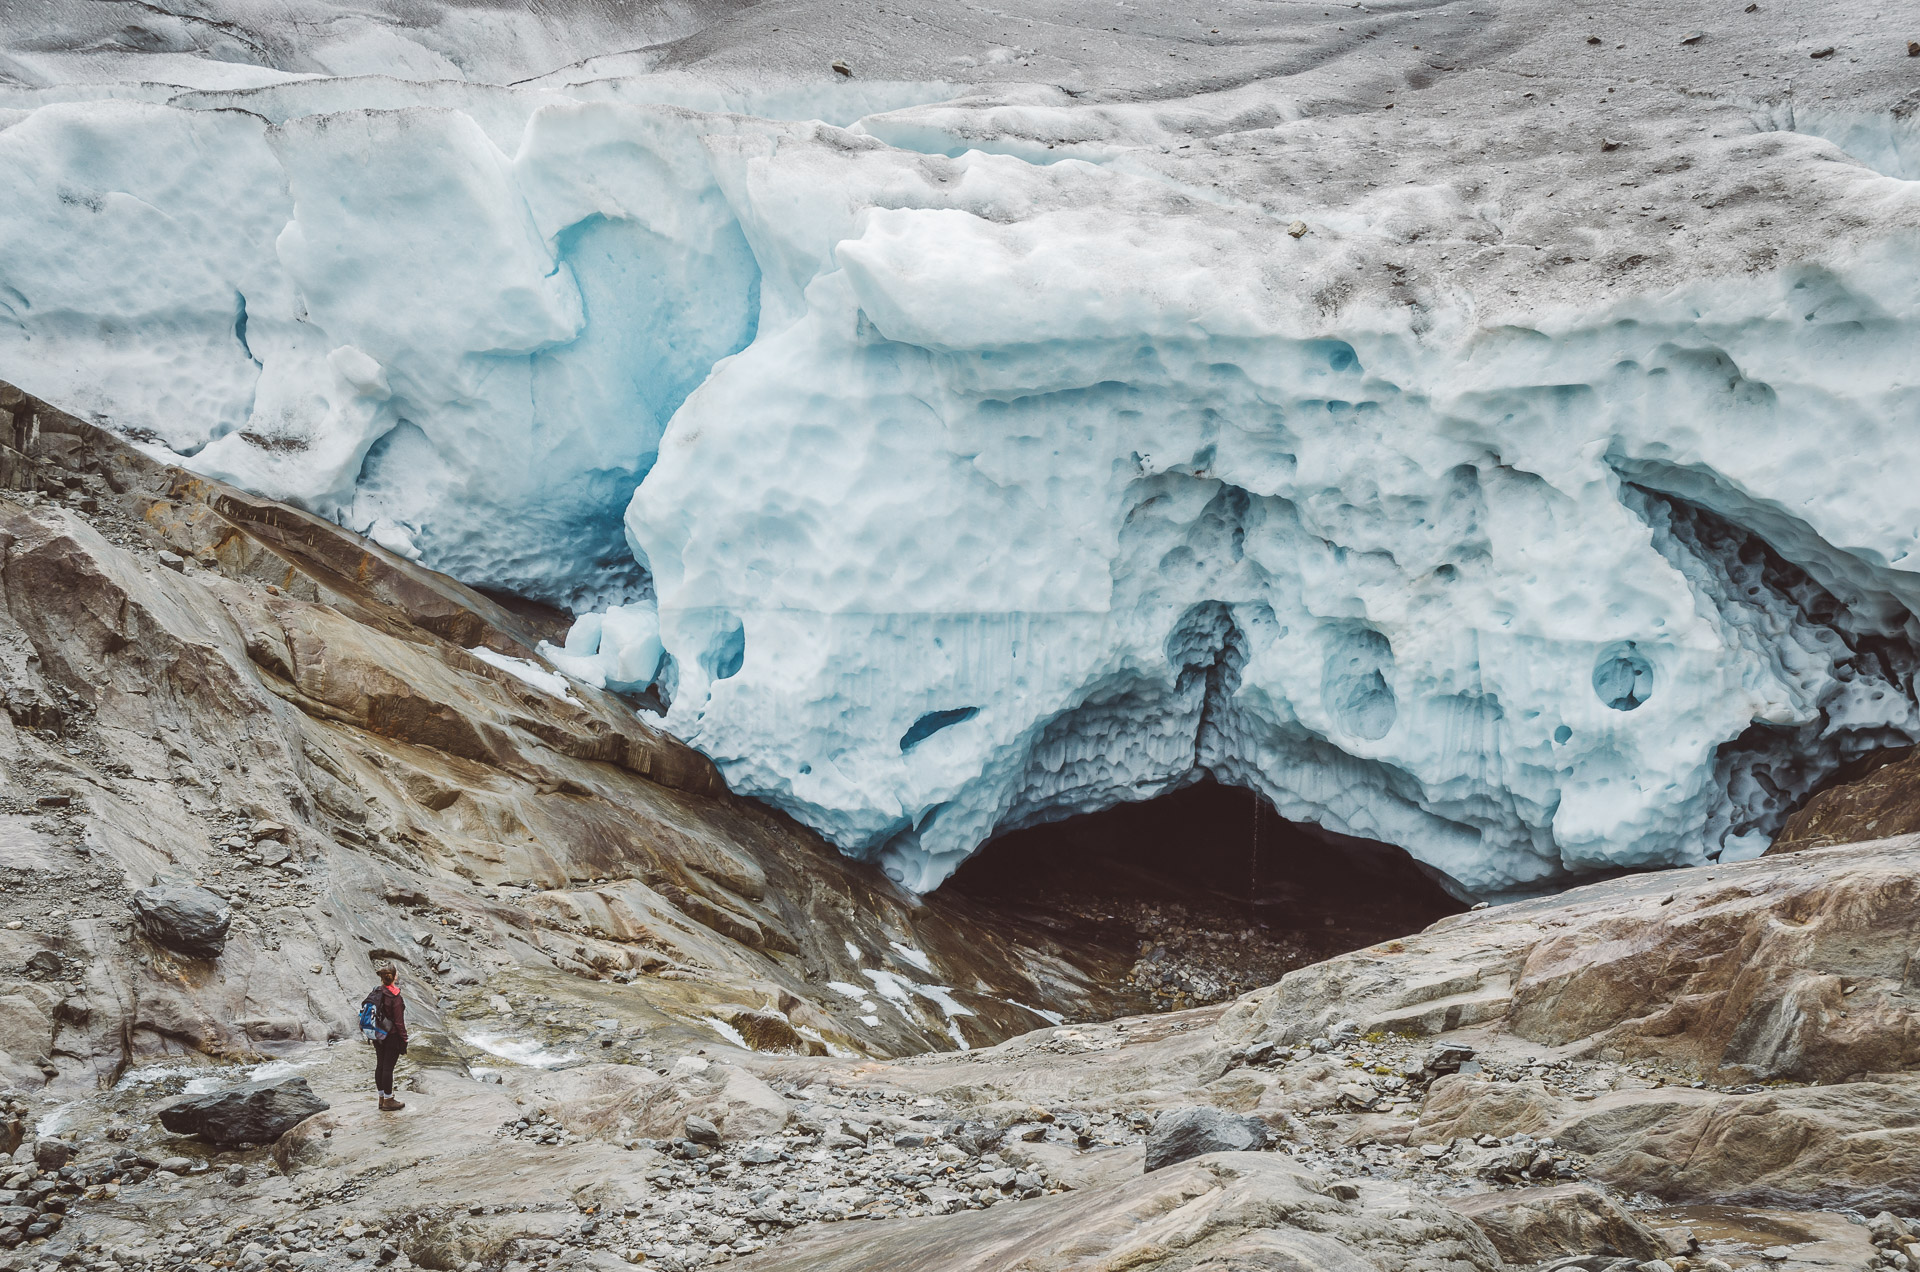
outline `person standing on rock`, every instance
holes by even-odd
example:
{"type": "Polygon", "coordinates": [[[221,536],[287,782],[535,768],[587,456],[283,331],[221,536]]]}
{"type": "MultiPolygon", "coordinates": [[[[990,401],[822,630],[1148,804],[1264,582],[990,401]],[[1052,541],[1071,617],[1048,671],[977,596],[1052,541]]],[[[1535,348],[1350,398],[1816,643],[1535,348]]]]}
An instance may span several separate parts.
{"type": "Polygon", "coordinates": [[[393,1096],[395,1064],[408,1048],[404,1000],[397,983],[397,969],[391,964],[384,964],[376,969],[382,984],[369,993],[363,1001],[360,1018],[363,1035],[374,1047],[376,1056],[375,1077],[379,1110],[398,1111],[406,1106],[393,1096]]]}

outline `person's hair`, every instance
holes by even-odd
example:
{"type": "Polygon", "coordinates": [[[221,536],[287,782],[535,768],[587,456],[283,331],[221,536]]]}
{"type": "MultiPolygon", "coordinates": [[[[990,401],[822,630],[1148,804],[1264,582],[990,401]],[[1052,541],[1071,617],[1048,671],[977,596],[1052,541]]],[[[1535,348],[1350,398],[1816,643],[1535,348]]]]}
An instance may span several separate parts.
{"type": "Polygon", "coordinates": [[[397,969],[392,963],[385,963],[378,966],[375,970],[383,984],[393,984],[397,978],[397,969]]]}

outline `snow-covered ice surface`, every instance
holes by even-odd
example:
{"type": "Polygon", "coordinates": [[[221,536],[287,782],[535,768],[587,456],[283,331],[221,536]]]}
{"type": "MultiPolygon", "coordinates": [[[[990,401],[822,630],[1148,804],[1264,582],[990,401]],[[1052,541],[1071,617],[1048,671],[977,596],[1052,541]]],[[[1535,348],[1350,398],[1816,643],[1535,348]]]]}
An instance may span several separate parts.
{"type": "Polygon", "coordinates": [[[891,12],[817,3],[594,5],[212,0],[184,9],[14,0],[0,15],[0,375],[204,472],[317,509],[464,580],[571,605],[583,616],[549,662],[586,683],[661,695],[669,728],[716,759],[735,788],[781,806],[914,889],[932,888],[991,833],[1156,794],[1207,773],[1260,790],[1288,817],[1399,844],[1474,892],[1537,886],[1587,871],[1757,853],[1791,805],[1850,754],[1920,738],[1914,695],[1920,440],[1920,159],[1906,50],[1920,7],[1624,2],[1316,6],[1233,0],[1202,9],[1063,2],[891,12]]]}

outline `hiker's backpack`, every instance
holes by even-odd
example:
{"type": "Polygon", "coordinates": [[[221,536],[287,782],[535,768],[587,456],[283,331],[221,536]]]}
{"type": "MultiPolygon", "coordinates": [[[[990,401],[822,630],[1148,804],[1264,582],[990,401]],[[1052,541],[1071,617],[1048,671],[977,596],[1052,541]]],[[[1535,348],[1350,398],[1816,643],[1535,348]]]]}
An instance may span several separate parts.
{"type": "Polygon", "coordinates": [[[360,1008],[359,1023],[363,1038],[371,1043],[386,1039],[392,1027],[392,1016],[384,986],[372,991],[364,998],[360,1008]]]}

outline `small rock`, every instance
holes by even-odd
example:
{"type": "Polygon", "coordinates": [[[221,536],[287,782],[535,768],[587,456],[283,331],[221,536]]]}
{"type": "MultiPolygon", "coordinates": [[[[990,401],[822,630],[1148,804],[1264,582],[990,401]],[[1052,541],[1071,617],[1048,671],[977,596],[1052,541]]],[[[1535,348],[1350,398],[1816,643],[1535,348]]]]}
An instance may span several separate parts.
{"type": "Polygon", "coordinates": [[[1268,1127],[1258,1119],[1234,1114],[1209,1106],[1191,1106],[1164,1112],[1156,1120],[1147,1140],[1145,1169],[1148,1173],[1202,1154],[1224,1151],[1256,1151],[1267,1147],[1268,1127]]]}
{"type": "Polygon", "coordinates": [[[264,820],[253,822],[248,833],[248,837],[255,842],[266,839],[284,839],[289,832],[287,827],[276,822],[264,820]]]}
{"type": "Polygon", "coordinates": [[[835,73],[844,77],[852,77],[852,72],[847,63],[843,60],[836,59],[830,63],[830,67],[835,73]]]}
{"type": "Polygon", "coordinates": [[[56,1171],[67,1165],[73,1154],[73,1146],[64,1140],[49,1138],[37,1140],[34,1149],[34,1163],[43,1170],[56,1171]]]}
{"type": "MultiPolygon", "coordinates": [[[[1813,51],[1809,54],[1809,57],[1816,60],[1824,59],[1833,56],[1837,51],[1834,46],[1828,46],[1821,49],[1813,51]]],[[[1763,1253],[1763,1257],[1772,1257],[1770,1256],[1763,1253]]],[[[1784,1247],[1774,1247],[1775,1250],[1784,1247]]]]}
{"type": "Polygon", "coordinates": [[[1304,221],[1296,220],[1289,224],[1286,231],[1289,236],[1298,239],[1307,234],[1309,228],[1304,221]]]}
{"type": "Polygon", "coordinates": [[[1430,1048],[1424,1058],[1423,1067],[1430,1074],[1438,1075],[1459,1072],[1462,1065],[1474,1057],[1474,1048],[1458,1043],[1440,1043],[1430,1048]]]}
{"type": "Polygon", "coordinates": [[[1618,149],[1623,143],[1617,140],[1607,138],[1603,138],[1601,142],[1601,148],[1603,152],[1611,152],[1618,149]]]}
{"type": "Polygon", "coordinates": [[[1336,1200],[1349,1202],[1358,1200],[1360,1196],[1360,1188],[1355,1184],[1344,1180],[1330,1184],[1328,1188],[1328,1195],[1336,1200]]]}
{"type": "Polygon", "coordinates": [[[1004,1130],[988,1121],[967,1122],[952,1132],[949,1137],[952,1143],[970,1154],[977,1156],[985,1153],[1001,1142],[1005,1134],[1004,1130]]]}
{"type": "Polygon", "coordinates": [[[162,550],[158,555],[158,559],[163,566],[174,571],[184,571],[185,558],[178,554],[168,550],[162,550]]]}
{"type": "Polygon", "coordinates": [[[44,808],[63,808],[70,807],[72,803],[72,797],[66,794],[43,795],[36,799],[36,806],[44,808]]]}
{"type": "Polygon", "coordinates": [[[194,1164],[191,1159],[181,1156],[164,1158],[159,1164],[158,1169],[171,1172],[176,1175],[185,1175],[190,1171],[194,1164]]]}
{"type": "Polygon", "coordinates": [[[683,1133],[686,1139],[694,1143],[715,1147],[721,1143],[721,1133],[718,1127],[710,1121],[696,1115],[689,1115],[685,1120],[683,1133]]]}
{"type": "Polygon", "coordinates": [[[1350,1107],[1365,1111],[1378,1107],[1382,1099],[1380,1093],[1372,1088],[1353,1084],[1342,1084],[1336,1088],[1341,1103],[1350,1107]]]}
{"type": "Polygon", "coordinates": [[[1783,1262],[1791,1258],[1793,1252],[1791,1247],[1785,1246],[1775,1246],[1766,1248],[1761,1251],[1761,1257],[1770,1262],[1783,1262]]]}
{"type": "Polygon", "coordinates": [[[1701,41],[1704,37],[1704,31],[1696,30],[1689,32],[1682,36],[1680,42],[1683,44],[1692,44],[1701,41]]]}
{"type": "Polygon", "coordinates": [[[1910,57],[1920,57],[1920,41],[1909,41],[1907,47],[1907,55],[1910,57]]]}
{"type": "Polygon", "coordinates": [[[49,975],[57,974],[64,970],[67,962],[58,952],[50,950],[41,950],[30,956],[26,961],[27,970],[49,975]]]}

